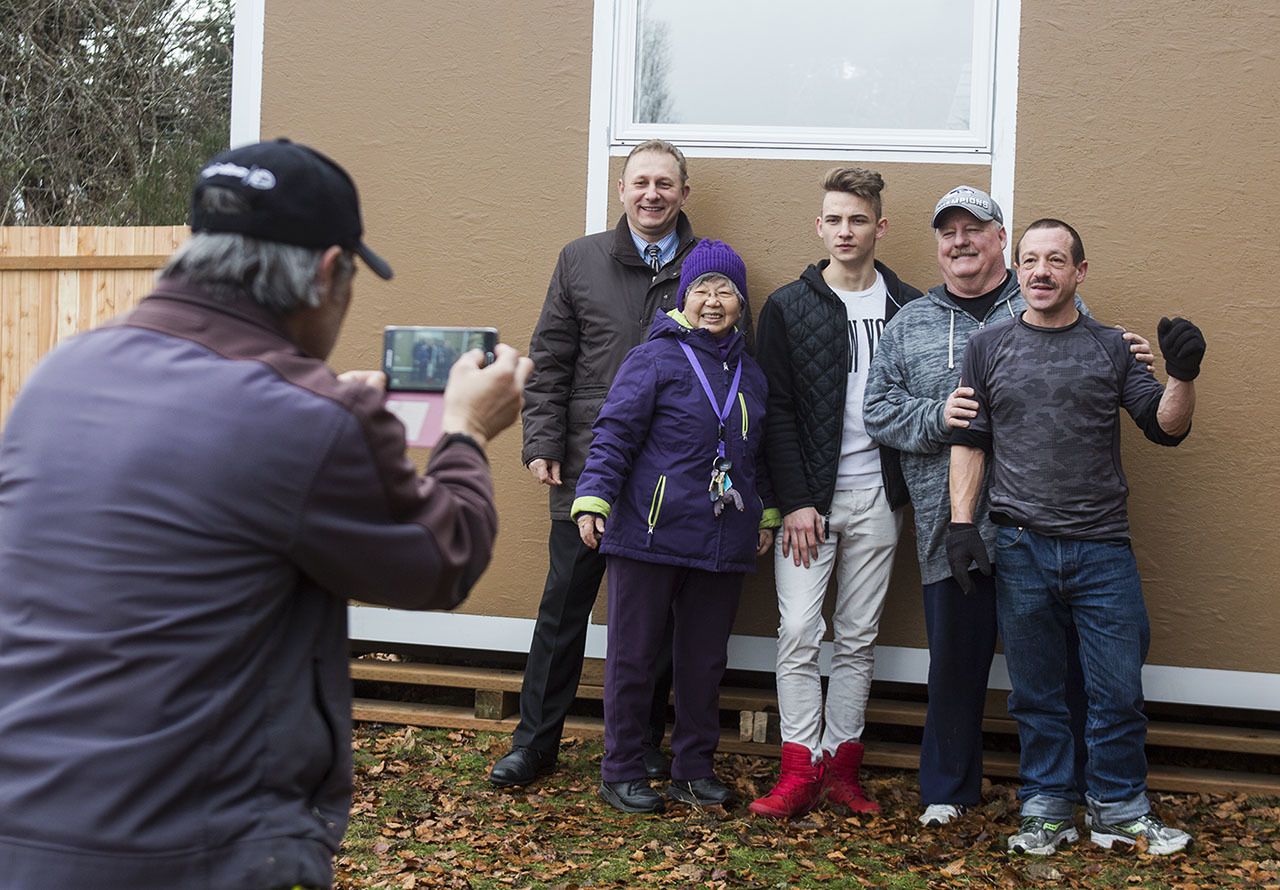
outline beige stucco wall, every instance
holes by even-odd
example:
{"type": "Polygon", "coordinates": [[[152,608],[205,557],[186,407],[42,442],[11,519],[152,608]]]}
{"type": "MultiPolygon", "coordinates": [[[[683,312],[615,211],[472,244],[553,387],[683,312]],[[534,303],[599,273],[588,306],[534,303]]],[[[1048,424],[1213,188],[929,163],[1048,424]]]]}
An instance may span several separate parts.
{"type": "Polygon", "coordinates": [[[1192,436],[1176,450],[1151,446],[1126,421],[1124,459],[1131,487],[1130,513],[1152,624],[1151,662],[1280,673],[1280,453],[1274,444],[1280,409],[1270,378],[1280,332],[1275,273],[1280,260],[1280,103],[1280,7],[1272,3],[1068,0],[1052,4],[1024,2],[1014,214],[1023,225],[1043,215],[1061,216],[1080,229],[1091,265],[1083,290],[1098,316],[1138,328],[1152,337],[1160,315],[1185,314],[1203,328],[1208,346],[1192,436]]]}
{"type": "MultiPolygon", "coordinates": [[[[1277,408],[1258,385],[1280,327],[1262,278],[1275,265],[1277,185],[1276,14],[1225,2],[1114,4],[1079,0],[1051,6],[1024,2],[1015,209],[1021,223],[1050,212],[1079,224],[1093,264],[1085,292],[1099,314],[1153,332],[1162,311],[1186,313],[1204,326],[1211,346],[1195,435],[1176,452],[1126,437],[1137,547],[1153,608],[1153,663],[1280,672],[1275,618],[1280,464],[1269,445],[1277,408]]],[[[267,5],[262,135],[288,135],[324,148],[350,169],[361,187],[369,242],[395,265],[398,278],[386,284],[364,275],[334,362],[341,367],[373,366],[386,323],[494,324],[508,342],[526,347],[557,252],[584,225],[591,26],[590,3],[383,0],[374,14],[348,4],[269,0],[267,5]]],[[[698,232],[730,240],[746,257],[753,306],[822,254],[812,226],[819,202],[816,181],[828,162],[692,159],[689,213],[698,232]]],[[[495,562],[464,609],[478,614],[533,616],[545,573],[546,498],[519,466],[519,432],[512,430],[491,449],[503,526],[495,562]]],[[[928,215],[937,196],[957,182],[990,183],[986,166],[881,164],[890,229],[879,254],[907,280],[926,288],[937,278],[928,215]]],[[[883,629],[882,643],[923,645],[917,574],[905,537],[883,629]]],[[[747,586],[739,632],[769,634],[777,621],[767,569],[747,586]]],[[[610,222],[621,212],[612,195],[610,222]]]]}

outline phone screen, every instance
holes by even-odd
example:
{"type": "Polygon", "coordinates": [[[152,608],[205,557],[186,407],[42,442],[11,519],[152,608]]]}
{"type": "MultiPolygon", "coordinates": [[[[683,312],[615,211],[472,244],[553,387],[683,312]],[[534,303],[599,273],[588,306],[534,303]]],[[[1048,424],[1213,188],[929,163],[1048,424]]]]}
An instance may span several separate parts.
{"type": "Polygon", "coordinates": [[[387,378],[388,391],[437,392],[444,391],[450,369],[460,356],[469,350],[478,349],[485,353],[487,363],[492,361],[497,341],[497,330],[492,328],[437,327],[430,326],[387,326],[384,332],[383,368],[387,378]]]}

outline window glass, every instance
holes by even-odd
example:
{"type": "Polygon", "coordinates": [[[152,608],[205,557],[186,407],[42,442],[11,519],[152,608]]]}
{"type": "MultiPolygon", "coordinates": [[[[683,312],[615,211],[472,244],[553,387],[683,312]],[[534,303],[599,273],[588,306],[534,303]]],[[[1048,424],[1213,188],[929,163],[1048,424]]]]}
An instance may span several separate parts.
{"type": "Polygon", "coordinates": [[[951,145],[984,150],[988,144],[993,0],[898,0],[893,4],[863,0],[794,0],[784,3],[744,0],[622,0],[623,30],[617,134],[623,138],[644,138],[659,130],[688,139],[735,142],[849,142],[951,145]],[[866,139],[849,138],[860,130],[866,139]]]}

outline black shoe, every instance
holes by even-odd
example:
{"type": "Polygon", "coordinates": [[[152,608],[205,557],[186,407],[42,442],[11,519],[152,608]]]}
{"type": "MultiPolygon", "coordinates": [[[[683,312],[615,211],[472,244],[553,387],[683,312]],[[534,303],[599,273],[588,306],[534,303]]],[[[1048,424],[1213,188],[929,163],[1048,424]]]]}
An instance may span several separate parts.
{"type": "Polygon", "coordinates": [[[647,776],[652,780],[661,780],[670,778],[670,765],[668,759],[658,748],[645,746],[643,750],[643,761],[647,776]]]}
{"type": "Polygon", "coordinates": [[[697,806],[722,806],[728,808],[739,802],[734,792],[713,776],[688,781],[682,780],[673,780],[667,790],[667,796],[674,800],[697,806]]]}
{"type": "Polygon", "coordinates": [[[552,772],[556,768],[557,758],[555,753],[541,752],[529,747],[517,746],[497,761],[490,772],[489,779],[494,786],[499,788],[523,786],[529,784],[542,775],[552,772]]]}
{"type": "Polygon", "coordinates": [[[602,782],[598,792],[600,797],[615,808],[627,813],[658,813],[666,809],[662,798],[650,785],[647,779],[617,782],[602,782]]]}

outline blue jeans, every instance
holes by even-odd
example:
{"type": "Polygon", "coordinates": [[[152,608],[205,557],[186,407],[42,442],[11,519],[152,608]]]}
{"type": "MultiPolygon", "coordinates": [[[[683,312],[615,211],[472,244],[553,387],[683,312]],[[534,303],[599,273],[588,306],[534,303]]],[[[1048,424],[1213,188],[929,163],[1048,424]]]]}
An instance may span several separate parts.
{"type": "MultiPolygon", "coordinates": [[[[921,745],[919,780],[921,805],[942,804],[973,806],[980,802],[983,767],[983,722],[989,673],[997,638],[996,592],[995,579],[975,571],[969,573],[975,589],[966,596],[952,577],[922,587],[930,658],[928,677],[928,704],[921,745]]],[[[1074,628],[1068,627],[1066,695],[1072,738],[1074,800],[1080,801],[1085,793],[1086,749],[1084,738],[1086,699],[1074,628]]]]}
{"type": "Polygon", "coordinates": [[[1136,562],[1128,542],[1085,541],[1045,536],[1025,529],[999,528],[996,543],[997,610],[1012,688],[1008,709],[1019,725],[1022,814],[1068,819],[1079,796],[1073,784],[1073,748],[1066,697],[1068,642],[1072,625],[1078,634],[1080,658],[1088,703],[1085,737],[1088,750],[1086,801],[1093,818],[1111,824],[1147,814],[1145,737],[1147,720],[1143,711],[1141,669],[1149,648],[1149,626],[1136,562]]]}

